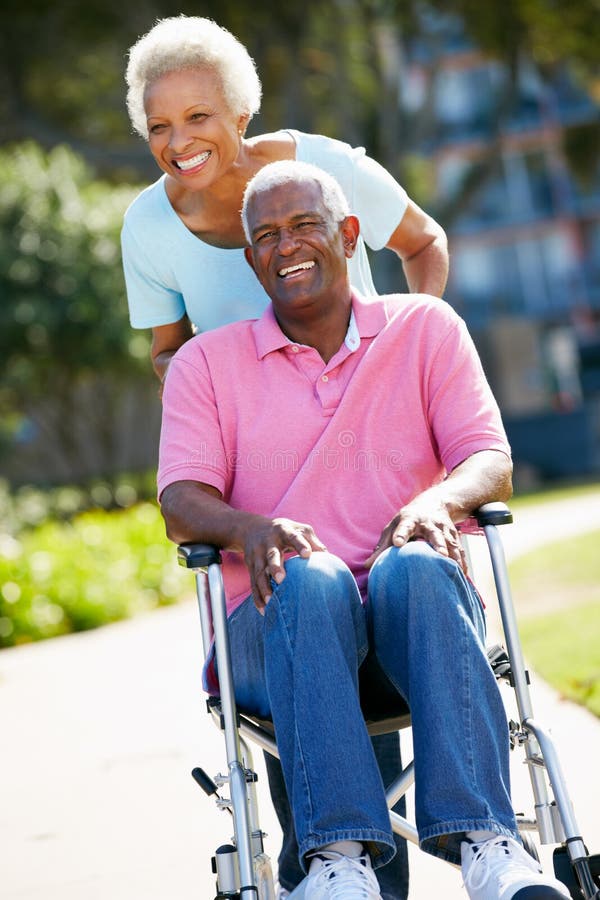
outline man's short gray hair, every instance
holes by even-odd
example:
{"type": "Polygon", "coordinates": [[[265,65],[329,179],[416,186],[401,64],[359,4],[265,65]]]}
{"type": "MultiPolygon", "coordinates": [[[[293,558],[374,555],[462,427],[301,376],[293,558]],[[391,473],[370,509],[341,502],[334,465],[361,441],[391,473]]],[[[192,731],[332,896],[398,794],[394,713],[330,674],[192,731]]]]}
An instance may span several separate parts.
{"type": "Polygon", "coordinates": [[[237,116],[247,114],[250,118],[260,109],[261,85],[254,62],[245,47],[227,30],[210,19],[182,15],[162,19],[130,48],[126,74],[127,90],[127,107],[133,127],[144,138],[149,139],[144,104],[144,93],[147,87],[163,75],[171,72],[207,66],[216,72],[220,78],[226,100],[233,114],[237,116]]]}
{"type": "Polygon", "coordinates": [[[339,223],[349,215],[350,211],[347,199],[338,181],[328,173],[314,165],[293,160],[284,160],[267,164],[248,182],[244,195],[242,209],[242,220],[244,231],[247,241],[251,244],[251,235],[248,222],[248,208],[251,201],[256,195],[276,187],[292,183],[317,183],[321,190],[323,204],[326,210],[330,215],[330,226],[339,223]]]}

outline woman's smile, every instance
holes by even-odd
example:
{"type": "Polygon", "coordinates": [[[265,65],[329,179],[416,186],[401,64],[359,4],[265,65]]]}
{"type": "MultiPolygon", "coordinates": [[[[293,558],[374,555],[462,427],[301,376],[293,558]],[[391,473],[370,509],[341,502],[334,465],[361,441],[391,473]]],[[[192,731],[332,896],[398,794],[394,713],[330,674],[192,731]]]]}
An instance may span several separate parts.
{"type": "Polygon", "coordinates": [[[182,172],[185,173],[190,173],[199,171],[209,159],[211,155],[210,149],[197,154],[183,158],[174,158],[172,161],[174,166],[182,172]]]}

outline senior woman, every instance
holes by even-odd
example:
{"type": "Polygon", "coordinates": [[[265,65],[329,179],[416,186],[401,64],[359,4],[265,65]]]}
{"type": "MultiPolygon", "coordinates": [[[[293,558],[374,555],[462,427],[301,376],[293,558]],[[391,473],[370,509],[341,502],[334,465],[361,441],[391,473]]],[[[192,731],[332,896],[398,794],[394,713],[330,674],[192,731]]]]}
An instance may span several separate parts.
{"type": "MultiPolygon", "coordinates": [[[[400,256],[410,290],[441,296],[449,269],[446,238],[438,224],[406,196],[400,185],[361,149],[321,136],[288,129],[247,139],[247,124],[260,107],[261,85],[251,56],[232,34],[206,18],[180,16],[161,20],[130,49],[127,71],[128,108],[134,129],[146,140],[163,176],[138,196],[126,213],[122,234],[123,259],[131,321],[135,328],[152,328],[152,364],[163,381],[171,356],[197,330],[207,330],[228,322],[260,315],[269,300],[244,259],[245,240],[240,215],[243,193],[248,180],[263,166],[278,159],[298,159],[318,165],[337,178],[362,226],[358,249],[348,265],[353,286],[366,295],[375,293],[365,247],[389,248],[400,256]]],[[[280,898],[302,879],[287,800],[278,763],[266,755],[272,795],[285,835],[279,862],[280,898]]],[[[403,900],[407,891],[406,845],[400,841],[396,860],[382,870],[382,896],[387,900],[403,900]]],[[[373,741],[384,779],[389,780],[399,768],[398,740],[394,735],[373,741]]]]}
{"type": "Polygon", "coordinates": [[[373,249],[390,248],[401,258],[410,290],[441,296],[447,278],[448,256],[444,230],[409,198],[396,181],[361,149],[354,149],[342,142],[289,129],[246,139],[247,124],[260,107],[261,85],[253,63],[245,48],[227,31],[208,19],[180,16],[162,20],[131,48],[127,67],[128,107],[133,126],[146,140],[163,176],[139,195],[126,214],[122,237],[123,257],[132,326],[153,329],[152,358],[156,373],[163,378],[171,355],[192,335],[193,327],[203,331],[234,320],[259,315],[269,301],[243,258],[244,237],[239,213],[245,184],[264,164],[281,159],[299,159],[316,164],[338,178],[362,227],[361,247],[349,265],[352,284],[366,295],[375,291],[365,251],[365,242],[373,249]]]}

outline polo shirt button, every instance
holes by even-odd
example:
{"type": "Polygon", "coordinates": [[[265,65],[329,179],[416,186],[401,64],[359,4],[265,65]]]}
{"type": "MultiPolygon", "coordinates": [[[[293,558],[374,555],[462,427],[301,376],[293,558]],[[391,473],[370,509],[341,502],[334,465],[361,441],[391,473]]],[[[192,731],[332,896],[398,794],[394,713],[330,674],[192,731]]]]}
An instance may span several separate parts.
{"type": "Polygon", "coordinates": [[[299,352],[299,349],[297,345],[292,345],[292,352],[297,353],[299,352]]]}
{"type": "Polygon", "coordinates": [[[323,375],[322,377],[322,381],[324,382],[328,382],[328,380],[329,380],[327,375],[323,375]]]}

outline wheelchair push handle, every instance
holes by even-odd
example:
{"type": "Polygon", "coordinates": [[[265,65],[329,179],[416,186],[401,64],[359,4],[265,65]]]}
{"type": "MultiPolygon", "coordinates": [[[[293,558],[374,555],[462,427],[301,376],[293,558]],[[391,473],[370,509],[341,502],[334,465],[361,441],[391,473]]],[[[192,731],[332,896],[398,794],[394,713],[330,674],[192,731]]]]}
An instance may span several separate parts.
{"type": "Polygon", "coordinates": [[[219,548],[212,545],[200,543],[180,544],[177,549],[177,556],[179,565],[189,569],[205,568],[213,564],[221,564],[221,557],[219,548]]]}
{"type": "Polygon", "coordinates": [[[511,511],[505,503],[498,501],[494,501],[484,504],[473,512],[472,517],[475,518],[480,527],[491,525],[500,526],[498,525],[510,524],[514,521],[511,511]]]}

